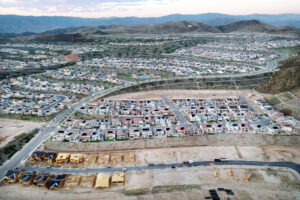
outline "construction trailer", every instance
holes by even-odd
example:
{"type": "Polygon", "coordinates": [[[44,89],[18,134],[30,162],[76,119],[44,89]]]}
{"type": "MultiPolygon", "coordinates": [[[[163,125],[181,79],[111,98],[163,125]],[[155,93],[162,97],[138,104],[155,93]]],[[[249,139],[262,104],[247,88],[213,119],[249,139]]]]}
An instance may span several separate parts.
{"type": "Polygon", "coordinates": [[[59,164],[65,163],[69,162],[70,157],[70,153],[58,153],[58,154],[56,158],[56,163],[59,164]]]}
{"type": "Polygon", "coordinates": [[[62,175],[57,175],[51,178],[45,185],[45,187],[49,190],[54,190],[58,189],[62,187],[67,177],[67,175],[65,174],[60,174],[62,175]]]}
{"type": "Polygon", "coordinates": [[[17,182],[20,176],[23,174],[24,170],[16,169],[12,170],[8,170],[8,171],[2,180],[3,183],[13,183],[13,184],[17,182]]]}
{"type": "Polygon", "coordinates": [[[110,186],[110,174],[99,173],[97,176],[95,186],[96,189],[109,188],[110,186]]]}
{"type": "Polygon", "coordinates": [[[53,152],[46,152],[44,155],[44,160],[48,162],[50,164],[52,164],[55,160],[57,154],[53,152]]]}
{"type": "Polygon", "coordinates": [[[48,174],[40,174],[36,176],[32,182],[33,187],[34,186],[41,187],[45,187],[47,183],[52,177],[52,175],[48,174]]]}
{"type": "Polygon", "coordinates": [[[121,173],[116,173],[112,175],[111,179],[111,183],[114,184],[123,184],[124,186],[125,182],[125,173],[123,172],[121,173]]]}
{"type": "Polygon", "coordinates": [[[40,151],[35,151],[35,153],[34,151],[30,157],[30,162],[41,161],[43,160],[44,156],[44,152],[40,151]]]}
{"type": "Polygon", "coordinates": [[[22,174],[19,179],[19,182],[23,184],[24,185],[30,185],[33,181],[37,174],[35,173],[37,172],[26,172],[22,174]]]}
{"type": "Polygon", "coordinates": [[[70,159],[70,163],[73,163],[78,164],[82,163],[84,159],[83,154],[71,154],[70,159]]]}

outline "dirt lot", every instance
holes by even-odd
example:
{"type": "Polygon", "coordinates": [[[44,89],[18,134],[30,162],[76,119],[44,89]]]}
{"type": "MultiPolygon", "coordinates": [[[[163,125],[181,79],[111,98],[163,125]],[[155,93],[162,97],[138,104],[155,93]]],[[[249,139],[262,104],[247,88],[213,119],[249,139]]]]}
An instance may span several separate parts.
{"type": "Polygon", "coordinates": [[[16,136],[23,133],[27,133],[31,131],[36,128],[40,128],[43,124],[44,123],[26,121],[18,120],[6,119],[0,118],[0,126],[1,124],[2,128],[0,128],[0,147],[2,147],[10,141],[16,136]]]}
{"type": "MultiPolygon", "coordinates": [[[[164,164],[181,163],[188,160],[201,161],[208,161],[217,158],[226,158],[229,160],[240,160],[263,161],[290,161],[300,164],[300,147],[267,146],[198,146],[196,147],[167,148],[147,149],[131,150],[113,151],[91,152],[84,154],[84,162],[80,164],[65,163],[60,165],[53,163],[51,167],[78,168],[95,168],[111,166],[121,167],[138,166],[152,164],[164,164]]],[[[44,161],[31,163],[31,165],[47,167],[50,164],[44,161]]]]}
{"type": "Polygon", "coordinates": [[[195,200],[203,199],[210,194],[208,190],[213,189],[217,190],[218,195],[223,199],[229,198],[239,200],[247,199],[248,200],[273,200],[277,199],[288,200],[299,199],[300,195],[300,179],[298,174],[291,170],[280,168],[269,169],[257,167],[253,168],[247,168],[242,166],[236,167],[225,166],[213,168],[212,166],[205,167],[193,167],[148,171],[126,172],[126,182],[125,186],[117,185],[113,185],[108,189],[81,188],[80,186],[73,188],[64,188],[57,191],[48,191],[44,188],[37,188],[29,186],[25,187],[20,184],[11,185],[5,184],[0,187],[0,199],[12,199],[16,200],[37,199],[78,199],[82,200],[93,199],[117,200],[121,199],[130,200],[141,200],[145,199],[150,200],[160,199],[177,200],[188,199],[195,200]],[[230,195],[223,191],[218,191],[217,188],[231,189],[234,194],[230,195]],[[243,181],[251,172],[251,176],[249,182],[243,181]],[[218,176],[214,178],[214,171],[218,171],[218,176]],[[233,177],[229,173],[231,168],[233,172],[233,177]]]}
{"type": "Polygon", "coordinates": [[[108,97],[107,99],[119,100],[120,99],[142,99],[140,100],[147,99],[161,99],[161,95],[165,95],[169,97],[170,99],[175,98],[212,98],[216,96],[220,97],[234,97],[241,94],[249,93],[251,91],[247,90],[243,90],[239,91],[233,90],[155,90],[151,91],[131,93],[130,93],[108,97]]]}

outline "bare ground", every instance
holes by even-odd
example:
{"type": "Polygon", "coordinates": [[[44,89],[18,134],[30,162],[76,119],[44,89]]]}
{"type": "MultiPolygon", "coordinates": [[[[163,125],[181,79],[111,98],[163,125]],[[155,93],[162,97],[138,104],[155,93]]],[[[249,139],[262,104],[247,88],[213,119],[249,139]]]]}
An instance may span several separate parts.
{"type": "Polygon", "coordinates": [[[9,185],[5,184],[0,187],[0,199],[12,199],[16,200],[39,199],[65,199],[75,199],[79,200],[96,199],[112,199],[139,200],[146,199],[150,200],[161,199],[173,200],[192,199],[203,199],[210,194],[208,190],[220,188],[231,189],[235,195],[229,195],[224,192],[217,191],[222,200],[227,198],[234,199],[273,200],[277,199],[292,200],[299,197],[300,186],[299,175],[292,170],[280,168],[275,168],[271,171],[265,168],[257,167],[251,168],[240,166],[233,167],[229,166],[224,166],[215,168],[207,166],[208,167],[199,167],[171,169],[148,171],[138,171],[126,173],[126,182],[125,186],[120,186],[114,185],[107,189],[98,190],[93,188],[82,188],[78,186],[75,188],[64,188],[57,191],[49,191],[44,188],[37,188],[30,186],[22,186],[21,184],[9,185]],[[252,175],[249,182],[242,180],[251,173],[252,175]],[[213,172],[218,170],[218,176],[214,177],[213,172]],[[231,168],[233,171],[233,176],[230,176],[229,171],[231,168]]]}
{"type": "Polygon", "coordinates": [[[16,136],[23,133],[27,133],[31,131],[36,128],[40,128],[41,127],[43,123],[26,121],[9,119],[0,118],[0,125],[2,125],[2,128],[0,128],[0,147],[2,147],[10,141],[16,136]]]}

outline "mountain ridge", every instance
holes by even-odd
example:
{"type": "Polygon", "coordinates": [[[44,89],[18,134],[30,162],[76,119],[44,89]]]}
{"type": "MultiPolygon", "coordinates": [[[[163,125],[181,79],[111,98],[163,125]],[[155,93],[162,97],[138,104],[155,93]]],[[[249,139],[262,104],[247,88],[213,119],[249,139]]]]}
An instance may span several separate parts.
{"type": "Polygon", "coordinates": [[[230,23],[245,20],[250,20],[254,19],[277,26],[292,26],[300,28],[300,14],[283,14],[273,15],[263,14],[241,15],[231,15],[219,13],[205,13],[203,14],[193,14],[187,15],[179,14],[175,14],[159,17],[120,17],[98,18],[62,17],[64,16],[30,16],[8,15],[0,15],[0,33],[11,33],[34,32],[38,33],[49,30],[61,28],[65,28],[77,26],[107,26],[115,24],[131,26],[136,25],[155,25],[170,21],[178,22],[179,21],[194,21],[204,23],[213,26],[226,25],[230,23]]]}

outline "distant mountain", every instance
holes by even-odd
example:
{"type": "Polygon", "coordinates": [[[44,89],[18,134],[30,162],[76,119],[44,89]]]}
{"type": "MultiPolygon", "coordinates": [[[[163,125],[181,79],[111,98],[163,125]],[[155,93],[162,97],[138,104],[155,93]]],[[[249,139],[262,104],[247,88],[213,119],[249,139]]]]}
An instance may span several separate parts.
{"type": "Polygon", "coordinates": [[[254,32],[273,33],[294,33],[298,32],[298,30],[294,28],[290,27],[277,27],[261,22],[257,20],[248,20],[246,21],[241,21],[232,23],[227,25],[217,26],[217,27],[220,31],[225,33],[234,32],[254,32]]]}
{"type": "Polygon", "coordinates": [[[244,21],[234,22],[227,25],[215,26],[210,26],[203,23],[190,21],[170,22],[166,22],[161,24],[149,26],[148,25],[132,26],[117,25],[103,26],[87,26],[73,27],[62,29],[56,29],[43,32],[38,34],[32,33],[11,34],[5,33],[0,34],[0,39],[2,35],[2,39],[15,38],[21,41],[28,40],[32,40],[46,42],[56,42],[60,41],[71,42],[86,42],[93,41],[92,37],[88,37],[94,35],[119,34],[165,34],[188,33],[198,33],[202,32],[211,33],[220,33],[243,32],[256,32],[274,34],[287,34],[300,35],[300,30],[292,27],[278,27],[274,26],[261,22],[257,20],[246,20],[244,21]]]}
{"type": "Polygon", "coordinates": [[[276,26],[292,26],[300,28],[300,14],[291,14],[269,15],[262,14],[244,15],[231,15],[216,13],[207,13],[205,14],[185,15],[177,14],[160,17],[145,17],[147,18],[130,17],[118,18],[120,17],[100,18],[89,18],[67,17],[55,17],[43,16],[39,17],[11,15],[0,15],[0,33],[11,33],[34,32],[38,33],[49,30],[79,26],[108,26],[116,24],[120,25],[129,26],[151,25],[155,25],[171,21],[175,22],[184,21],[192,21],[204,23],[213,26],[226,25],[230,23],[245,20],[258,20],[276,26]]]}
{"type": "Polygon", "coordinates": [[[110,33],[133,33],[154,34],[175,33],[200,32],[212,32],[216,33],[220,32],[217,28],[201,23],[197,22],[185,21],[181,21],[179,22],[166,22],[161,24],[150,26],[134,26],[130,27],[124,26],[111,26],[104,29],[102,31],[109,34],[110,33]]]}
{"type": "Polygon", "coordinates": [[[0,33],[0,38],[3,39],[13,38],[22,37],[36,35],[36,33],[28,32],[24,32],[22,33],[0,33]]]}

